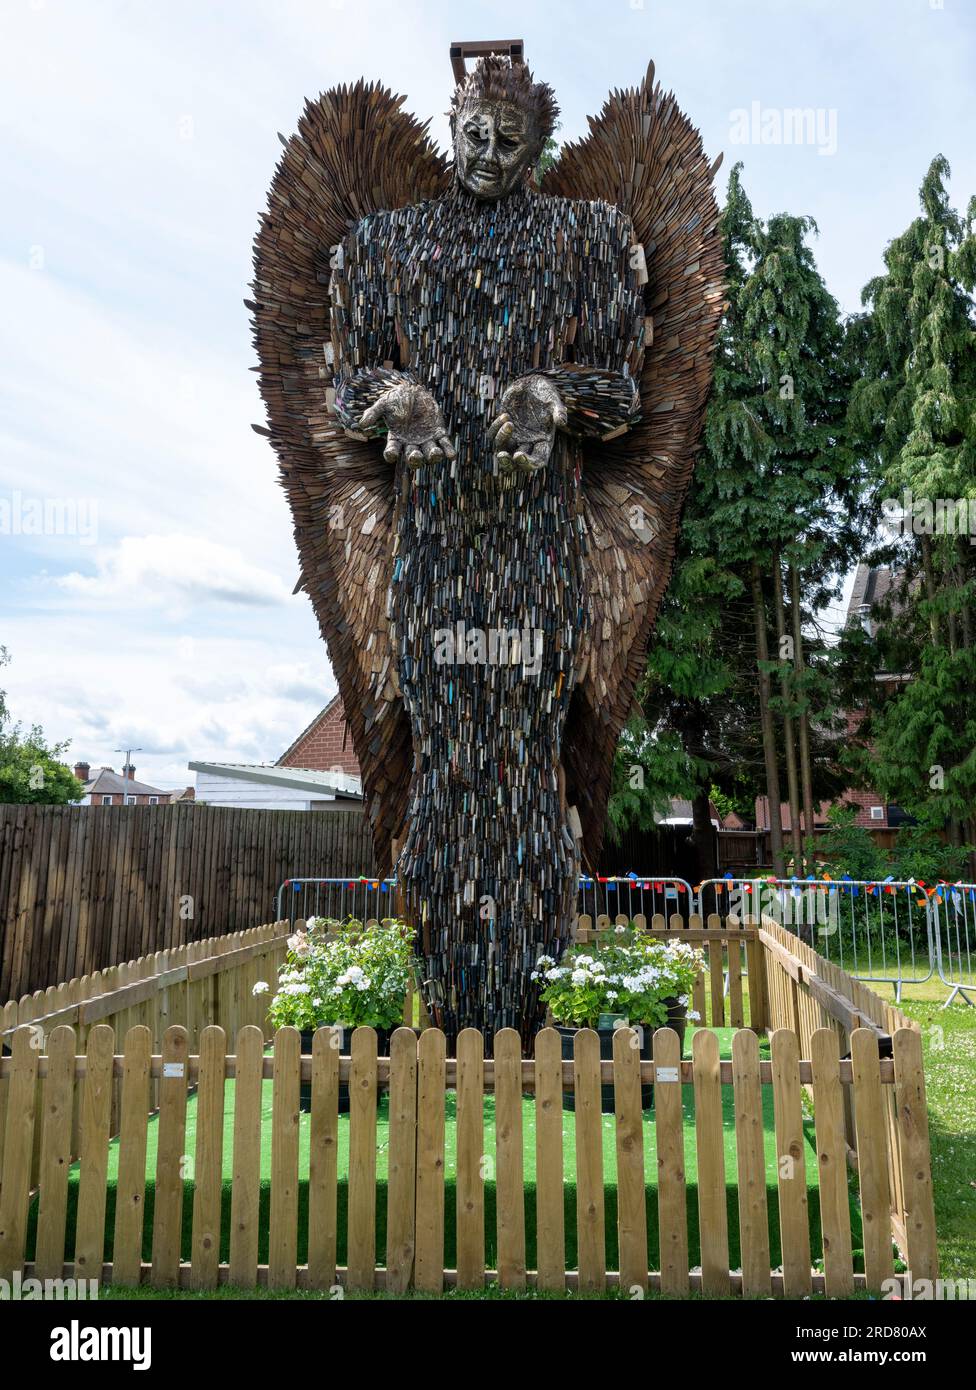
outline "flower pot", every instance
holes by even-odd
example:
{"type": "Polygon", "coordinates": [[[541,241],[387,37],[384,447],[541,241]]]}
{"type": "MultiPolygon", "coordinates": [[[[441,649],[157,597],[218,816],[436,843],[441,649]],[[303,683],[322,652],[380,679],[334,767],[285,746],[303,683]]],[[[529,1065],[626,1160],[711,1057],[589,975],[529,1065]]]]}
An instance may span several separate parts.
{"type": "MultiPolygon", "coordinates": [[[[340,1025],[321,1025],[337,1027],[340,1034],[339,1045],[339,1057],[348,1057],[350,1053],[352,1036],[354,1029],[340,1025]]],[[[376,1028],[378,1056],[388,1056],[393,1029],[376,1028]]],[[[312,1087],[311,1078],[307,1081],[303,1079],[300,1083],[300,1110],[306,1112],[311,1111],[312,1087]]],[[[338,1094],[338,1113],[347,1113],[350,1108],[349,1086],[347,1082],[340,1080],[338,1094]]],[[[301,1030],[301,1052],[303,1056],[311,1055],[315,1030],[301,1030]]]]}
{"type": "MultiPolygon", "coordinates": [[[[686,1024],[686,1007],[678,1002],[677,997],[663,1001],[668,1007],[667,1021],[663,1026],[671,1028],[677,1033],[679,1041],[679,1055],[683,1055],[686,1024]]],[[[575,1034],[580,1031],[577,1026],[556,1024],[556,1028],[562,1040],[562,1056],[564,1060],[573,1060],[575,1034]]],[[[613,1060],[613,1039],[616,1028],[610,1023],[595,1030],[599,1036],[601,1060],[613,1060]]],[[[653,1032],[648,1026],[637,1025],[640,1029],[640,1057],[642,1061],[651,1061],[653,1057],[653,1032]]],[[[607,1114],[614,1112],[614,1088],[612,1083],[601,1084],[601,1112],[607,1114]]],[[[642,1083],[641,1088],[641,1099],[642,1109],[649,1109],[653,1103],[653,1083],[642,1083]]],[[[563,1108],[575,1112],[575,1090],[563,1090],[563,1108]]]]}

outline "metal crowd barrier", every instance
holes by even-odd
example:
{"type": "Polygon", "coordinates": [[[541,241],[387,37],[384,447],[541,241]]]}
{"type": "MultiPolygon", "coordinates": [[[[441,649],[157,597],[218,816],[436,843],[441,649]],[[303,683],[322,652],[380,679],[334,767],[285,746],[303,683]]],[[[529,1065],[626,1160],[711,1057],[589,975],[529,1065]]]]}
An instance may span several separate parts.
{"type": "Polygon", "coordinates": [[[285,880],[278,889],[276,901],[276,920],[293,922],[319,916],[340,920],[351,917],[361,921],[395,916],[395,878],[369,878],[357,875],[345,878],[302,877],[285,880]]]}
{"type": "Polygon", "coordinates": [[[813,946],[818,953],[858,979],[892,986],[898,1001],[905,984],[921,985],[933,977],[936,967],[936,934],[930,900],[924,888],[911,880],[861,881],[790,878],[777,879],[770,876],[756,879],[714,879],[705,881],[698,890],[698,910],[705,919],[711,912],[770,916],[813,946]]]}
{"type": "Polygon", "coordinates": [[[976,1006],[976,885],[969,883],[951,885],[939,885],[928,901],[935,925],[933,931],[936,953],[936,967],[940,981],[951,990],[946,1005],[959,995],[970,1005],[976,1006]]]}
{"type": "MultiPolygon", "coordinates": [[[[579,877],[577,915],[614,921],[618,918],[688,916],[768,915],[813,945],[817,952],[855,977],[877,984],[891,984],[899,1001],[905,985],[920,985],[936,977],[950,991],[946,1004],[958,996],[976,1007],[976,884],[923,886],[913,881],[867,881],[761,877],[707,879],[694,890],[684,878],[635,874],[579,877]]],[[[396,880],[353,876],[344,878],[303,877],[286,880],[277,892],[276,919],[291,921],[317,916],[335,918],[380,919],[394,914],[396,880]]]]}
{"type": "MultiPolygon", "coordinates": [[[[350,916],[359,920],[380,919],[394,914],[396,878],[380,879],[353,876],[346,878],[295,878],[287,880],[279,887],[276,900],[276,921],[292,921],[320,916],[342,920],[350,916]]],[[[577,915],[590,915],[594,922],[603,915],[614,921],[621,914],[631,918],[643,913],[648,923],[655,914],[667,918],[676,913],[686,917],[694,911],[695,895],[688,881],[675,877],[658,877],[630,874],[622,876],[579,876],[577,915]]]]}
{"type": "Polygon", "coordinates": [[[680,877],[641,876],[634,873],[622,876],[580,876],[577,909],[579,916],[590,915],[595,925],[599,917],[608,917],[612,923],[619,915],[631,919],[642,914],[649,924],[654,916],[662,916],[667,920],[676,913],[686,919],[695,911],[695,894],[689,883],[680,877]]]}

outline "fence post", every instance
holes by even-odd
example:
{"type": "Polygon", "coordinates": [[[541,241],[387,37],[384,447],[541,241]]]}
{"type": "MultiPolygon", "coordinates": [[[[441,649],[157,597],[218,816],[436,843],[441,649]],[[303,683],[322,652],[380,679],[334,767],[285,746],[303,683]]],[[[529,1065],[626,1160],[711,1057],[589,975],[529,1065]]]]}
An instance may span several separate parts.
{"type": "Polygon", "coordinates": [[[920,1032],[912,1028],[898,1028],[893,1037],[895,1077],[896,1113],[899,1133],[907,1264],[913,1278],[937,1279],[938,1265],[928,1123],[920,1032]]]}

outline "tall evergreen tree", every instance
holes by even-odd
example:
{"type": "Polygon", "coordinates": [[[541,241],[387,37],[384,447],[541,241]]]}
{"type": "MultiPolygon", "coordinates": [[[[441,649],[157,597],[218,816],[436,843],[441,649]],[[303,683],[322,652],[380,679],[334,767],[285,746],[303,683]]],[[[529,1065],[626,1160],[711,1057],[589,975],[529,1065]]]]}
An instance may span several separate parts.
{"type": "Polygon", "coordinates": [[[934,158],[920,188],[921,214],[885,250],[885,273],[868,283],[862,297],[867,310],[861,329],[865,370],[851,397],[851,423],[874,443],[878,480],[888,496],[888,520],[898,516],[900,533],[890,551],[901,575],[894,603],[878,614],[878,662],[898,677],[893,694],[871,711],[863,726],[862,770],[880,790],[928,824],[947,827],[954,844],[976,841],[976,658],[974,654],[973,609],[976,574],[970,507],[976,513],[976,315],[972,297],[976,278],[976,199],[971,200],[965,219],[952,209],[945,183],[951,172],[943,156],[934,158]]]}
{"type": "Polygon", "coordinates": [[[814,227],[809,219],[779,215],[764,226],[754,215],[736,166],[731,172],[722,223],[729,296],[717,347],[714,385],[705,424],[704,450],[682,525],[676,573],[659,620],[642,693],[643,723],[622,747],[614,812],[620,820],[632,817],[642,799],[622,785],[629,757],[639,750],[646,773],[643,806],[664,793],[691,795],[697,828],[707,813],[709,787],[716,782],[726,793],[764,791],[770,799],[773,863],[780,873],[785,867],[779,818],[781,767],[785,767],[794,806],[800,804],[792,739],[794,719],[801,721],[801,757],[812,799],[811,708],[824,694],[796,658],[796,636],[769,651],[770,626],[786,638],[787,607],[780,601],[770,624],[770,604],[782,590],[781,564],[791,563],[805,590],[823,592],[840,548],[853,472],[843,441],[842,336],[836,303],[827,292],[805,240],[814,227]]]}

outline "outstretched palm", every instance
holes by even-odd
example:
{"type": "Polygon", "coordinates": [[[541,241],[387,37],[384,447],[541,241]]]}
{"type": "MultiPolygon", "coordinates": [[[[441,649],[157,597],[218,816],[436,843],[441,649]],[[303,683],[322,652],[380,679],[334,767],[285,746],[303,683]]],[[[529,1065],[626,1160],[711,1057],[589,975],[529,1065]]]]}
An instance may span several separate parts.
{"type": "Polygon", "coordinates": [[[390,463],[397,463],[402,453],[409,467],[416,468],[425,462],[436,463],[445,458],[452,461],[456,454],[447,432],[441,412],[434,398],[425,387],[411,383],[399,383],[386,391],[360,416],[359,423],[364,430],[385,426],[388,435],[383,457],[390,463]]]}
{"type": "Polygon", "coordinates": [[[533,475],[545,466],[550,457],[557,428],[566,428],[568,418],[566,408],[555,386],[543,376],[530,375],[519,379],[506,389],[501,399],[499,413],[488,429],[488,436],[500,474],[508,474],[517,470],[533,475]]]}

